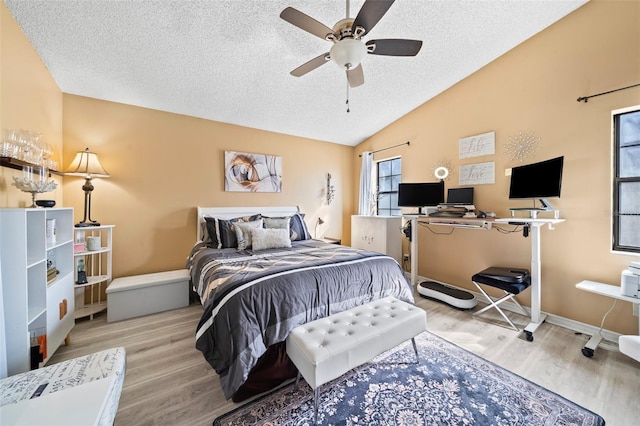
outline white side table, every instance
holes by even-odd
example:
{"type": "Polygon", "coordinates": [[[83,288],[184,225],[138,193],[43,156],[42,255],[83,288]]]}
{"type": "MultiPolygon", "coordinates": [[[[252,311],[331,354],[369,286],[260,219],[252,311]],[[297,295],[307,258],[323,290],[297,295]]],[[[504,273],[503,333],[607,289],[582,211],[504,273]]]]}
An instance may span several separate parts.
{"type": "MultiPolygon", "coordinates": [[[[640,305],[640,298],[629,297],[621,294],[621,287],[587,280],[584,280],[576,285],[576,288],[586,291],[621,300],[640,305]]],[[[592,336],[582,350],[583,355],[587,357],[592,357],[602,338],[599,334],[592,336]]],[[[639,333],[640,331],[640,317],[639,319],[639,333]]]]}

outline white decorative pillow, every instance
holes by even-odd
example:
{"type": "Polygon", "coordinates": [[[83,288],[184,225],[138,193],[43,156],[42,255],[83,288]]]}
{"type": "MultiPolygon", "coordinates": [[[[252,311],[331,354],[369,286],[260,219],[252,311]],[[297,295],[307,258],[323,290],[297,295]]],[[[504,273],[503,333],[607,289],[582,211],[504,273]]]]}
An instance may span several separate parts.
{"type": "Polygon", "coordinates": [[[264,229],[254,228],[250,230],[252,237],[252,246],[253,250],[259,250],[273,248],[280,248],[291,247],[291,241],[289,237],[289,229],[264,229]]]}
{"type": "Polygon", "coordinates": [[[252,238],[251,229],[262,228],[263,224],[263,220],[262,219],[253,221],[245,222],[237,222],[234,226],[236,234],[237,242],[237,250],[244,250],[252,246],[252,238]]]}

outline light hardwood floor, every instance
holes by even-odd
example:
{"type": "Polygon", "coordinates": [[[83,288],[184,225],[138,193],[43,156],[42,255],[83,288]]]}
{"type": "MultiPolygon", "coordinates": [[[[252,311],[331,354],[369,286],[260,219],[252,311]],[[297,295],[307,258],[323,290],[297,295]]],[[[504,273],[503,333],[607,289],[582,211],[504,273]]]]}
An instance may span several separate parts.
{"type": "MultiPolygon", "coordinates": [[[[113,323],[106,323],[106,312],[91,320],[78,321],[71,334],[71,345],[60,347],[49,363],[54,363],[111,347],[124,346],[127,353],[127,371],[115,424],[119,426],[140,425],[210,425],[214,418],[236,407],[234,403],[226,401],[220,388],[218,377],[194,345],[194,333],[202,311],[201,305],[192,305],[186,308],[113,323]]],[[[580,352],[589,337],[551,324],[543,324],[536,332],[534,342],[527,342],[522,336],[507,328],[497,325],[498,316],[486,315],[474,317],[467,311],[461,311],[416,295],[416,303],[428,312],[428,330],[442,337],[563,396],[601,415],[609,426],[627,426],[640,424],[640,364],[618,352],[598,348],[593,358],[585,358],[580,352]]],[[[521,326],[527,325],[526,317],[511,314],[521,326]]]]}

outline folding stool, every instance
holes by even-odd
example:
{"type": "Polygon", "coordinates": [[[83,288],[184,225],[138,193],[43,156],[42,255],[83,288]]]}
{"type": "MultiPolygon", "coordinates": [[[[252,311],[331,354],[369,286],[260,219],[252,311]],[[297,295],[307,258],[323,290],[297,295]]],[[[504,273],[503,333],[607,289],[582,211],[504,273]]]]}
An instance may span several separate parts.
{"type": "Polygon", "coordinates": [[[528,312],[513,297],[526,289],[531,285],[531,281],[528,269],[497,267],[491,267],[472,275],[472,281],[478,289],[489,301],[489,305],[474,313],[473,315],[481,314],[491,308],[495,308],[510,325],[515,331],[520,331],[498,305],[508,300],[512,300],[525,315],[529,316],[528,312]],[[502,290],[505,294],[499,298],[494,298],[488,295],[486,291],[482,288],[480,284],[497,288],[502,290]]]}

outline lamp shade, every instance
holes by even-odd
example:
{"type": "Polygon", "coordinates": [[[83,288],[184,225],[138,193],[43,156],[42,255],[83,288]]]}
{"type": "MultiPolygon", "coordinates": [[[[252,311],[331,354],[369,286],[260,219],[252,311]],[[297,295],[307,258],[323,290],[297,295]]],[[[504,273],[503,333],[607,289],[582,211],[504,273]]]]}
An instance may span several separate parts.
{"type": "Polygon", "coordinates": [[[104,178],[110,176],[100,163],[97,154],[89,151],[89,147],[82,151],[78,152],[70,165],[65,171],[65,175],[78,176],[89,178],[99,177],[104,178]]]}

